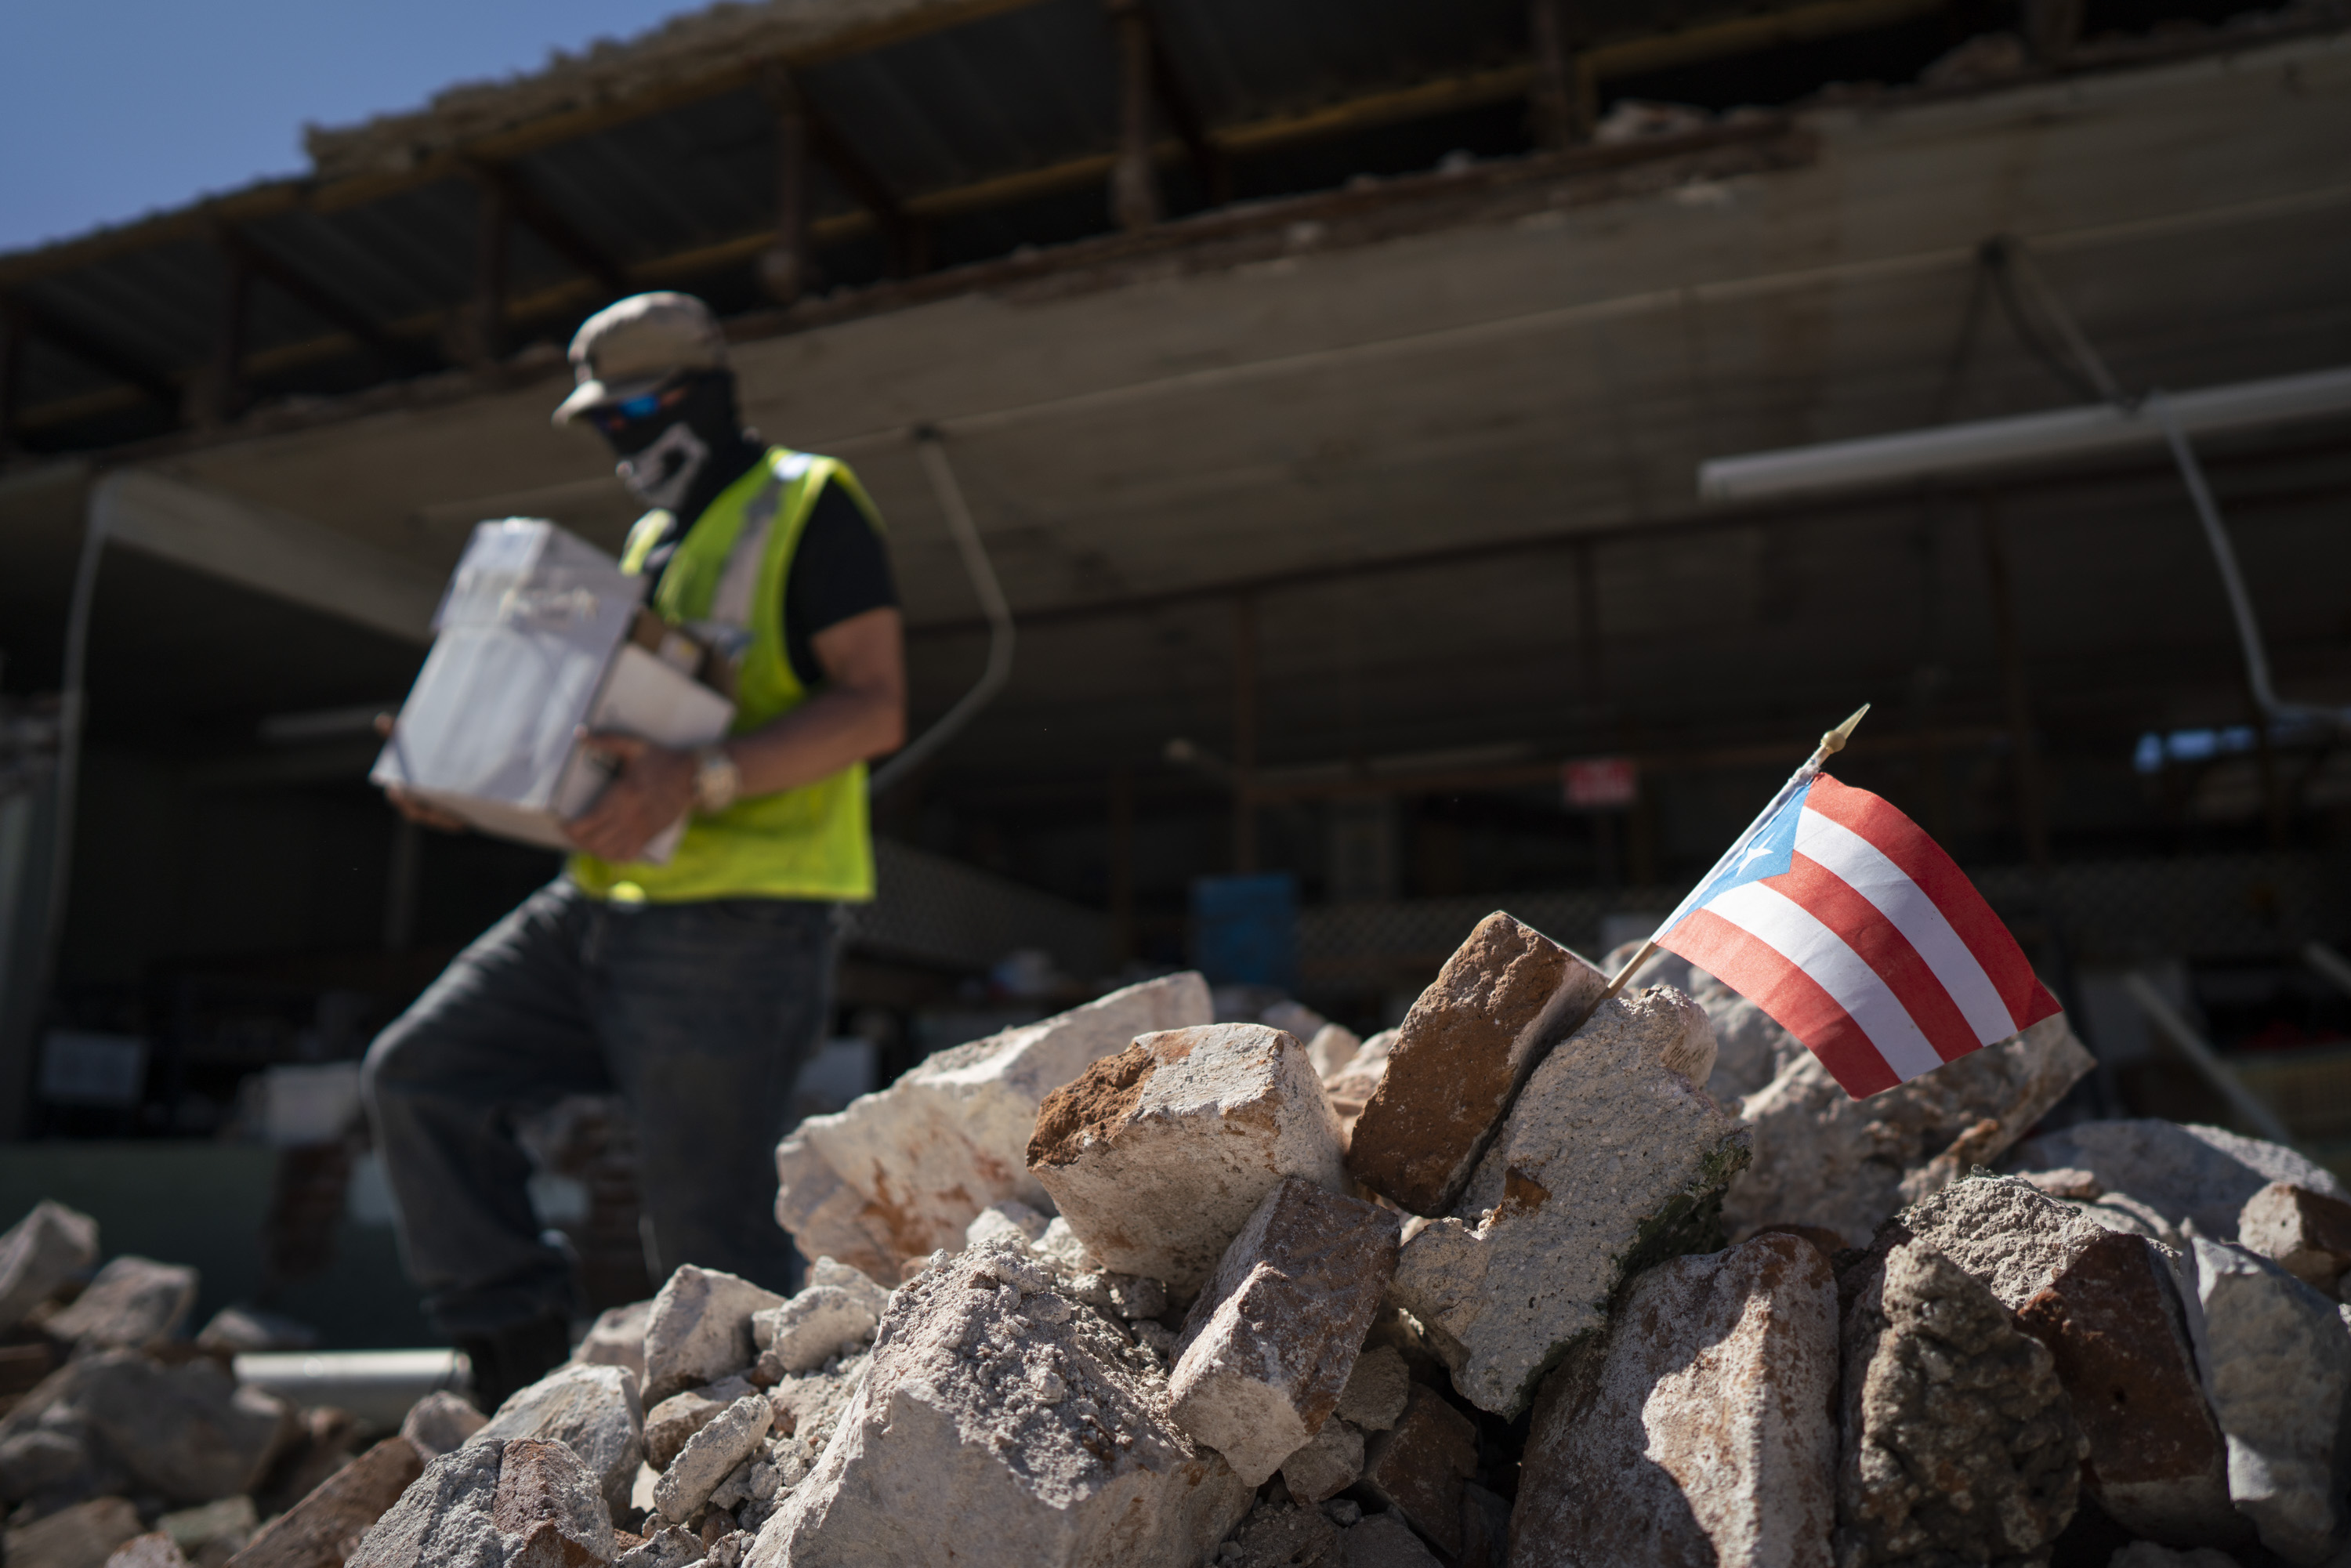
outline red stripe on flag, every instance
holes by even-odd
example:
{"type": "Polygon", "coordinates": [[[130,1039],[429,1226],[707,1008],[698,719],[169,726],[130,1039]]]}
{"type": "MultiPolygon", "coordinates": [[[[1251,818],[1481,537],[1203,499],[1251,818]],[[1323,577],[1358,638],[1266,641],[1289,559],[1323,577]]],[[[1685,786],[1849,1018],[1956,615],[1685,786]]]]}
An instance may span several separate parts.
{"type": "Polygon", "coordinates": [[[1699,909],[1674,927],[1659,945],[1698,966],[1749,998],[1795,1036],[1820,1060],[1848,1094],[1859,1100],[1902,1082],[1852,1017],[1819,985],[1779,952],[1708,910],[1699,909]]]}
{"type": "Polygon", "coordinates": [[[1945,1062],[1980,1048],[1983,1044],[1938,977],[1905,935],[1866,898],[1820,862],[1799,852],[1793,855],[1790,871],[1764,880],[1763,885],[1778,890],[1828,926],[1878,975],[1945,1062]]]}
{"type": "Polygon", "coordinates": [[[2055,1001],[2041,985],[2013,936],[1956,864],[1935,841],[1887,801],[1869,792],[1846,787],[1823,773],[1815,779],[1805,806],[1859,835],[1881,852],[1932,901],[1982,967],[2011,1017],[2016,1031],[2058,1010],[2055,1001]]]}

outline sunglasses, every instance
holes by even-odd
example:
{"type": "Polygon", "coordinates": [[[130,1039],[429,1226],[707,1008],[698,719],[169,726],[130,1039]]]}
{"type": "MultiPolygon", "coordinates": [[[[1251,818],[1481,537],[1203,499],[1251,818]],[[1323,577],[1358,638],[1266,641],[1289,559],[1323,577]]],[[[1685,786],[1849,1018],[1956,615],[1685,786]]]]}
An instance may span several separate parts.
{"type": "Polygon", "coordinates": [[[596,406],[585,412],[584,417],[601,431],[612,432],[649,417],[663,408],[669,389],[664,389],[596,406]]]}

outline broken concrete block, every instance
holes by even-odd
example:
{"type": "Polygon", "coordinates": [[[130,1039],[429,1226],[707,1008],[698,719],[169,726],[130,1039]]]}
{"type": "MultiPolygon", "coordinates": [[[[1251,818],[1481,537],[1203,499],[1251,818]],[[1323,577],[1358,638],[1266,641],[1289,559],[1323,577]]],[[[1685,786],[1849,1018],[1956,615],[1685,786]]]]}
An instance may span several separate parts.
{"type": "Polygon", "coordinates": [[[237,1354],[308,1350],[316,1346],[319,1338],[315,1329],[298,1320],[249,1307],[232,1305],[218,1312],[194,1337],[197,1348],[216,1354],[237,1354]]]}
{"type": "Polygon", "coordinates": [[[643,1454],[643,1414],[634,1379],[622,1367],[571,1363],[512,1396],[465,1445],[467,1448],[521,1438],[565,1442],[597,1477],[609,1512],[624,1512],[643,1454]]]}
{"type": "Polygon", "coordinates": [[[1578,1348],[1546,1383],[1531,1420],[1511,1531],[1519,1544],[1514,1568],[1606,1563],[1628,1567],[1705,1562],[1757,1568],[1829,1568],[1837,1441],[1832,1408],[1838,1380],[1835,1281],[1821,1252],[1795,1237],[1773,1233],[1716,1254],[1671,1260],[1639,1276],[1604,1336],[1578,1348]]]}
{"type": "Polygon", "coordinates": [[[861,1355],[846,1359],[831,1369],[783,1379],[767,1391],[775,1415],[775,1431],[799,1439],[814,1452],[821,1452],[862,1382],[871,1356],[861,1355]]]}
{"type": "Polygon", "coordinates": [[[838,1114],[808,1118],[778,1146],[778,1218],[805,1256],[829,1255],[887,1284],[903,1278],[903,1266],[939,1249],[960,1250],[967,1228],[987,1204],[1010,1197],[1041,1209],[1048,1198],[1023,1162],[1040,1102],[1098,1060],[1123,1050],[1140,1034],[1209,1023],[1214,1016],[1207,986],[1189,972],[1129,987],[1057,1017],[935,1053],[884,1090],[861,1097],[838,1114]]]}
{"type": "Polygon", "coordinates": [[[417,1401],[403,1420],[399,1434],[414,1446],[424,1463],[461,1446],[486,1425],[487,1418],[459,1395],[439,1390],[417,1401]]]}
{"type": "Polygon", "coordinates": [[[1264,1197],[1231,1242],[1186,1319],[1170,1382],[1173,1418],[1191,1437],[1222,1453],[1247,1485],[1259,1486],[1312,1437],[1333,1410],[1395,1269],[1402,1216],[1290,1176],[1264,1197]]]}
{"type": "Polygon", "coordinates": [[[1334,1553],[1323,1561],[1333,1568],[1441,1568],[1437,1559],[1405,1522],[1394,1512],[1368,1516],[1342,1531],[1334,1553]]]}
{"type": "MultiPolygon", "coordinates": [[[[1338,1024],[1326,1022],[1303,1035],[1294,1030],[1288,1031],[1305,1041],[1309,1057],[1317,1073],[1327,1084],[1361,1050],[1364,1041],[1352,1031],[1338,1024]]],[[[1259,1019],[1274,1027],[1282,1027],[1270,1017],[1259,1019]]]]}
{"type": "Polygon", "coordinates": [[[1285,1458],[1280,1471],[1291,1498],[1304,1503],[1320,1503],[1356,1483],[1364,1469],[1365,1445],[1364,1431],[1333,1415],[1307,1443],[1285,1458]]]}
{"type": "Polygon", "coordinates": [[[1148,1034],[1050,1095],[1038,1112],[1028,1164],[1088,1253],[1109,1270],[1163,1281],[1180,1300],[1200,1288],[1254,1209],[1285,1176],[1297,1176],[1333,1191],[1345,1190],[1338,1124],[1301,1047],[1290,1035],[1260,1025],[1227,1024],[1148,1034]]]}
{"type": "Polygon", "coordinates": [[[67,1370],[79,1370],[81,1380],[72,1400],[89,1425],[142,1487],[175,1503],[191,1504],[254,1490],[300,1426],[291,1406],[256,1387],[239,1387],[220,1365],[207,1357],[166,1368],[132,1351],[114,1350],[86,1356],[67,1370]]]}
{"type": "Polygon", "coordinates": [[[1372,1343],[1364,1348],[1349,1375],[1335,1408],[1335,1415],[1366,1430],[1384,1430],[1393,1426],[1404,1409],[1411,1379],[1404,1357],[1392,1344],[1372,1343]]]}
{"type": "Polygon", "coordinates": [[[670,1526],[662,1529],[648,1537],[640,1544],[623,1552],[614,1560],[613,1568],[683,1568],[705,1559],[705,1548],[699,1535],[680,1526],[670,1526]]]}
{"type": "Polygon", "coordinates": [[[619,1365],[635,1375],[642,1383],[644,1372],[644,1335],[653,1303],[650,1300],[612,1308],[600,1314],[574,1353],[574,1359],[585,1364],[619,1365]]]}
{"type": "Polygon", "coordinates": [[[2227,1446],[2208,1406],[2170,1269],[2147,1239],[2110,1231],[2083,1246],[2056,1269],[2050,1283],[2018,1308],[2018,1326],[2046,1346],[2090,1448],[2084,1483],[2109,1516],[2134,1534],[2178,1546],[2230,1544],[2244,1533],[2229,1497],[2227,1446]]]}
{"type": "Polygon", "coordinates": [[[566,1443],[517,1437],[504,1443],[496,1488],[492,1500],[489,1523],[504,1541],[504,1568],[583,1568],[587,1564],[610,1563],[614,1554],[613,1529],[598,1478],[566,1443]]]}
{"type": "Polygon", "coordinates": [[[42,1324],[52,1338],[89,1347],[141,1349],[159,1344],[175,1335],[194,1302],[199,1286],[198,1270],[128,1255],[115,1259],[99,1270],[78,1298],[42,1324]]]}
{"type": "Polygon", "coordinates": [[[1316,1509],[1296,1507],[1287,1502],[1267,1502],[1259,1504],[1219,1549],[1216,1560],[1218,1568],[1284,1568],[1327,1562],[1336,1546],[1339,1530],[1316,1509]]]}
{"type": "Polygon", "coordinates": [[[2254,1194],[2240,1213],[2235,1238],[2241,1245],[2273,1260],[2298,1278],[2332,1297],[2336,1294],[2341,1278],[2351,1266],[2351,1203],[2284,1182],[2272,1182],[2254,1194]]]}
{"type": "Polygon", "coordinates": [[[1354,1124],[1348,1157],[1350,1174],[1412,1213],[1433,1216],[1451,1212],[1470,1178],[1493,1131],[1544,1050],[1575,1023],[1605,986],[1606,978],[1574,955],[1503,912],[1483,920],[1411,1009],[1397,1032],[1384,1075],[1354,1124]]]}
{"type": "Polygon", "coordinates": [[[2325,1197],[2351,1201],[2351,1194],[2333,1173],[2283,1146],[2215,1127],[2150,1119],[2081,1122],[2017,1147],[2009,1164],[2019,1171],[2070,1168],[2090,1172],[2106,1193],[2126,1193],[2155,1208],[2175,1228],[2191,1219],[2199,1233],[2215,1239],[2231,1239],[2245,1203],[2270,1182],[2286,1182],[2325,1197]]]}
{"type": "Polygon", "coordinates": [[[202,1563],[223,1563],[246,1544],[259,1521],[253,1499],[241,1494],[189,1509],[163,1513],[155,1521],[157,1529],[170,1537],[183,1552],[202,1563]]]}
{"type": "Polygon", "coordinates": [[[2081,1462],[2089,1446],[2075,1425],[2048,1349],[2020,1330],[1991,1289],[1925,1243],[1895,1246],[1848,1315],[1844,1334],[1837,1552],[1839,1568],[1936,1562],[2040,1562],[2075,1511],[2081,1462]]]}
{"type": "Polygon", "coordinates": [[[381,1441],[322,1482],[285,1513],[265,1524],[231,1561],[230,1568],[340,1568],[351,1547],[395,1503],[422,1473],[427,1459],[413,1441],[398,1436],[381,1441]]]}
{"type": "Polygon", "coordinates": [[[1531,1401],[1539,1382],[1574,1340],[1599,1329],[1619,1282],[1648,1264],[1686,1251],[1720,1246],[1716,1207],[1724,1186],[1747,1158],[1747,1133],[1696,1085],[1707,1068],[1704,1014],[1681,992],[1659,988],[1614,997],[1538,1066],[1453,1216],[1435,1220],[1407,1240],[1399,1258],[1393,1298],[1417,1320],[1449,1369],[1456,1389],[1480,1408],[1512,1416],[1531,1401]]]}
{"type": "Polygon", "coordinates": [[[857,1270],[820,1257],[810,1266],[807,1287],[788,1301],[752,1314],[752,1339],[760,1353],[772,1353],[777,1365],[786,1374],[804,1373],[869,1342],[888,1303],[888,1292],[857,1270]]]}
{"type": "Polygon", "coordinates": [[[101,1497],[73,1505],[27,1524],[5,1530],[5,1554],[10,1568],[102,1568],[116,1549],[141,1534],[144,1529],[133,1506],[121,1497],[101,1497]]]}
{"type": "Polygon", "coordinates": [[[965,1228],[965,1246],[997,1239],[1013,1239],[1031,1245],[1040,1241],[1050,1225],[1050,1218],[1026,1204],[1014,1199],[1006,1199],[988,1205],[965,1228]]]}
{"type": "Polygon", "coordinates": [[[2202,1325],[2198,1349],[2208,1398],[2227,1441],[2229,1488],[2237,1510],[2254,1522],[2263,1546],[2297,1564],[2314,1564],[2329,1559],[2343,1524],[2338,1465],[2346,1396],[2351,1396],[2351,1343],[2334,1303],[2272,1261],[2238,1247],[2197,1238],[2190,1257],[2202,1325]]]}
{"type": "Polygon", "coordinates": [[[118,1548],[105,1559],[105,1568],[190,1568],[189,1561],[171,1536],[160,1531],[133,1538],[118,1548]]]}
{"type": "Polygon", "coordinates": [[[63,1284],[97,1264],[99,1235],[96,1220],[53,1200],[43,1200],[0,1237],[0,1333],[16,1328],[34,1307],[47,1301],[63,1284]]]}
{"type": "Polygon", "coordinates": [[[758,1354],[751,1320],[756,1312],[783,1304],[784,1298],[734,1275],[689,1264],[679,1267],[655,1297],[646,1320],[643,1398],[656,1403],[685,1389],[703,1385],[749,1368],[758,1354]]]}
{"type": "Polygon", "coordinates": [[[1753,1127],[1753,1163],[1732,1185],[1723,1202],[1723,1221],[1733,1239],[1742,1239],[1770,1226],[1805,1226],[1834,1231],[1849,1246],[1866,1246],[1878,1225],[1898,1208],[1968,1175],[1975,1164],[1991,1165],[2046,1113],[2095,1062],[2059,1015],[1866,1100],[1853,1100],[1808,1051],[1787,1061],[1773,1081],[1744,1100],[1738,1113],[1753,1127]]]}
{"type": "Polygon", "coordinates": [[[1441,1551],[1458,1555],[1461,1543],[1460,1527],[1464,1484],[1477,1470],[1476,1430],[1470,1421],[1434,1391],[1417,1384],[1411,1386],[1406,1406],[1395,1427],[1367,1437],[1361,1484],[1441,1551]]]}
{"type": "Polygon", "coordinates": [[[1921,1240],[1990,1289],[2011,1312],[2050,1286],[2061,1269],[2111,1230],[2086,1219],[2071,1205],[2048,1197],[2021,1179],[1971,1178],[1948,1187],[1907,1208],[1885,1224],[1871,1243],[1871,1251],[1881,1259],[1904,1241],[1921,1240]]]}
{"type": "Polygon", "coordinates": [[[643,1427],[644,1459],[656,1471],[665,1470],[688,1440],[736,1400],[754,1391],[753,1385],[742,1377],[730,1377],[699,1389],[690,1390],[671,1396],[647,1412],[643,1427]]]}
{"type": "Polygon", "coordinates": [[[93,1458],[82,1436],[76,1430],[43,1425],[13,1433],[0,1441],[0,1498],[14,1502],[30,1498],[45,1490],[64,1485],[90,1468],[93,1458]]]}
{"type": "Polygon", "coordinates": [[[1324,1078],[1325,1092],[1344,1124],[1351,1125],[1376,1092],[1388,1065],[1398,1032],[1395,1028],[1380,1031],[1365,1040],[1351,1058],[1324,1078]]]}
{"type": "Polygon", "coordinates": [[[615,1542],[598,1476],[567,1444],[559,1441],[496,1438],[473,1443],[433,1461],[364,1537],[344,1568],[598,1568],[612,1560],[615,1542]]]}
{"type": "MultiPolygon", "coordinates": [[[[1753,1002],[1708,977],[1697,987],[1685,987],[1707,1011],[1718,1047],[1716,1064],[1703,1085],[1718,1102],[1735,1113],[1744,1098],[1763,1089],[1798,1059],[1810,1054],[1801,1041],[1753,1002]]],[[[1680,983],[1662,977],[1642,977],[1638,984],[1680,983]]]]}
{"type": "Polygon", "coordinates": [[[764,1396],[750,1393],[732,1403],[689,1438],[664,1471],[653,1495],[660,1515],[674,1523],[686,1523],[698,1512],[722,1481],[762,1447],[772,1425],[773,1409],[764,1396]]]}
{"type": "Polygon", "coordinates": [[[875,1563],[946,1563],[971,1552],[977,1536],[988,1560],[1049,1568],[1190,1568],[1208,1557],[1253,1500],[1222,1457],[1199,1448],[1167,1418],[1165,1384],[1145,1353],[1129,1344],[1122,1330],[1050,1289],[1029,1289],[1040,1267],[1019,1249],[991,1243],[931,1267],[896,1291],[860,1389],[818,1465],[764,1526],[750,1562],[757,1568],[861,1568],[875,1563]]]}

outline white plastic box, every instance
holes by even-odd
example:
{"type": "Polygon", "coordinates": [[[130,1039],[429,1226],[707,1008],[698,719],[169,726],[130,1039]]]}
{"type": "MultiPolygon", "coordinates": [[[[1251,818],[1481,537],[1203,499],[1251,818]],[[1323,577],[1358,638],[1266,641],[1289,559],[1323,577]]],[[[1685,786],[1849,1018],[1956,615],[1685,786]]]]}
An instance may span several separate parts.
{"type": "MultiPolygon", "coordinates": [[[[693,676],[703,662],[700,645],[678,634],[654,638],[653,649],[632,640],[646,580],[622,573],[611,558],[546,519],[511,518],[478,524],[434,616],[435,640],[370,777],[378,785],[395,785],[494,835],[557,849],[569,847],[560,824],[588,810],[611,775],[611,762],[579,744],[581,729],[617,731],[679,749],[723,737],[735,711],[729,699],[693,676]]],[[[685,824],[683,817],[648,844],[640,860],[664,864],[674,853],[685,824]]]]}

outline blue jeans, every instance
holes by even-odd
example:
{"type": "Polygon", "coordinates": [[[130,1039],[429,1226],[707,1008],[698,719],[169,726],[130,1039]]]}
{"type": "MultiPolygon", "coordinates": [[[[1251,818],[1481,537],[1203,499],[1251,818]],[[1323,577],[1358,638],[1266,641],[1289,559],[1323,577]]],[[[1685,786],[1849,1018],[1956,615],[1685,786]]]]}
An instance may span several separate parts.
{"type": "Polygon", "coordinates": [[[567,1257],[543,1241],[526,1191],[531,1166],[516,1136],[517,1119],[571,1093],[618,1093],[636,1118],[649,1267],[656,1284],[682,1262],[726,1270],[783,1291],[793,1254],[774,1217],[774,1146],[786,1132],[797,1070],[827,1025],[836,944],[835,905],[778,898],[638,904],[601,904],[561,879],[544,887],[469,946],[371,1047],[362,1070],[367,1105],[400,1214],[402,1251],[433,1323],[449,1335],[490,1333],[569,1307],[572,1291],[567,1257]]]}

